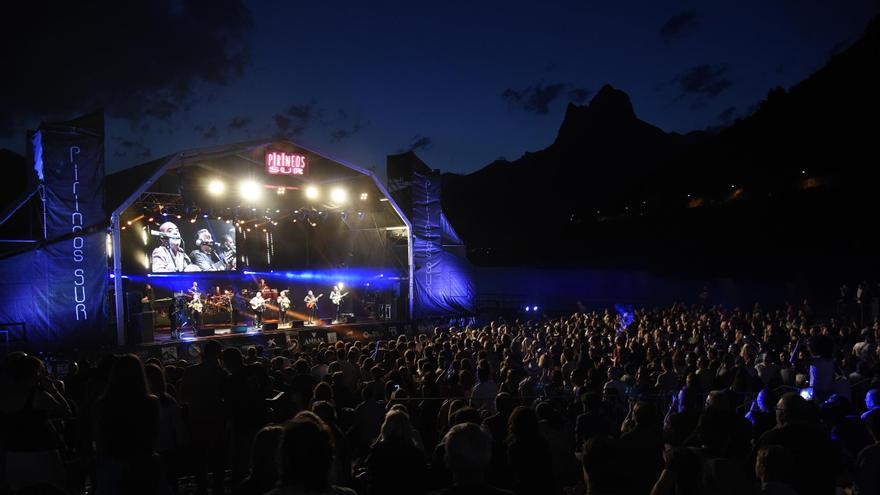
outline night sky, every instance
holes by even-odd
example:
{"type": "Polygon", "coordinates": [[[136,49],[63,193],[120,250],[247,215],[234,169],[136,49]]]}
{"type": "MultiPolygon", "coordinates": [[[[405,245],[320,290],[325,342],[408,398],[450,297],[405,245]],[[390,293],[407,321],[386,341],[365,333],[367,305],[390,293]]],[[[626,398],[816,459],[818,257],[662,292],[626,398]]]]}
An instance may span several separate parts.
{"type": "Polygon", "coordinates": [[[649,0],[616,2],[332,2],[145,1],[113,2],[104,0],[85,7],[57,2],[18,2],[7,9],[0,40],[5,73],[0,81],[0,147],[25,152],[25,131],[44,119],[63,119],[102,106],[107,110],[107,169],[114,171],[184,149],[281,135],[384,174],[385,155],[413,148],[432,168],[469,173],[498,158],[514,159],[552,143],[568,102],[585,103],[606,82],[630,94],[638,117],[668,131],[682,132],[719,127],[749,113],[772,87],[795,85],[860,36],[869,19],[880,11],[878,0],[818,1],[779,0],[694,2],[649,0]]]}

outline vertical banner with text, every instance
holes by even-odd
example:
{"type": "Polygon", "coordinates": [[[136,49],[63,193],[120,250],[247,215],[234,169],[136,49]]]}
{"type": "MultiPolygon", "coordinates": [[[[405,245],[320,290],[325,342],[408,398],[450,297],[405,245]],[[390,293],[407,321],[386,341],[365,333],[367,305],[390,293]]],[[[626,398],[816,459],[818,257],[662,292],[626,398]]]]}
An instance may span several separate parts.
{"type": "Polygon", "coordinates": [[[104,130],[102,114],[94,114],[67,122],[42,125],[33,137],[35,170],[42,183],[45,211],[46,259],[48,290],[44,302],[48,316],[48,339],[50,343],[63,345],[100,343],[107,340],[106,313],[107,266],[104,200],[104,130]]]}

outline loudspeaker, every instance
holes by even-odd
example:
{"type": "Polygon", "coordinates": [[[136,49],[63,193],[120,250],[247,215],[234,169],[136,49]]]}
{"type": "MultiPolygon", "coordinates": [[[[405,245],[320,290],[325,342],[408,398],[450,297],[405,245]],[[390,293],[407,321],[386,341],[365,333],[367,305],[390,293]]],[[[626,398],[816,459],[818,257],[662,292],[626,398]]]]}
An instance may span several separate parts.
{"type": "Polygon", "coordinates": [[[249,327],[245,325],[241,325],[237,326],[233,326],[231,329],[231,333],[234,334],[242,334],[247,333],[247,331],[249,327]]]}
{"type": "Polygon", "coordinates": [[[207,337],[214,336],[215,334],[214,328],[205,328],[203,327],[198,329],[197,336],[200,337],[207,337]]]}
{"type": "Polygon", "coordinates": [[[290,325],[291,328],[303,328],[305,323],[304,320],[291,320],[290,325]]]}
{"type": "Polygon", "coordinates": [[[155,312],[153,311],[140,313],[140,333],[141,343],[150,343],[154,342],[155,312]]]}
{"type": "Polygon", "coordinates": [[[278,324],[276,323],[265,323],[261,326],[263,331],[276,330],[278,329],[278,324]]]}

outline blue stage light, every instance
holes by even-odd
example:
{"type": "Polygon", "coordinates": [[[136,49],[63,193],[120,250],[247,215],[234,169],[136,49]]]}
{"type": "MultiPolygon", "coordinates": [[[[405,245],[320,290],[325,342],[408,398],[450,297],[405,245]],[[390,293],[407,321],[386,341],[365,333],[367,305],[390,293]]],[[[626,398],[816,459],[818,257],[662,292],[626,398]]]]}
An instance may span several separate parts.
{"type": "Polygon", "coordinates": [[[532,309],[534,311],[538,311],[538,306],[533,306],[532,309]]]}

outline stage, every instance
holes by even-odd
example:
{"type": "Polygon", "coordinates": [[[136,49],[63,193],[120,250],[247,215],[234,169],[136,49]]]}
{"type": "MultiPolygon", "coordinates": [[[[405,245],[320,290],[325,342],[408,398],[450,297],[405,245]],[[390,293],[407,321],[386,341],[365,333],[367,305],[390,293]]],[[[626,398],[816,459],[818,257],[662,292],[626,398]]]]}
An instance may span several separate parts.
{"type": "Polygon", "coordinates": [[[270,358],[272,349],[281,348],[306,349],[325,343],[333,344],[339,341],[349,341],[379,339],[395,339],[400,335],[411,335],[416,328],[410,322],[377,320],[352,323],[327,324],[321,323],[309,326],[292,327],[288,324],[274,329],[273,322],[267,322],[268,330],[258,329],[252,326],[235,326],[213,324],[202,326],[203,330],[213,330],[214,335],[196,336],[191,329],[184,329],[180,339],[172,339],[167,329],[159,329],[154,336],[153,341],[127,346],[126,350],[136,353],[143,359],[155,357],[167,364],[178,360],[197,361],[201,352],[201,346],[209,339],[216,340],[226,347],[238,347],[244,352],[250,347],[261,345],[267,351],[264,355],[270,358]]]}

